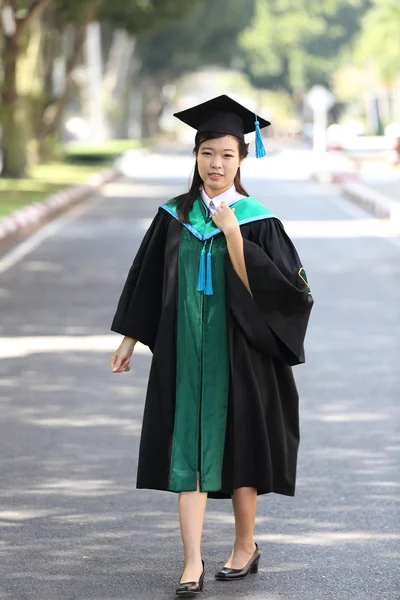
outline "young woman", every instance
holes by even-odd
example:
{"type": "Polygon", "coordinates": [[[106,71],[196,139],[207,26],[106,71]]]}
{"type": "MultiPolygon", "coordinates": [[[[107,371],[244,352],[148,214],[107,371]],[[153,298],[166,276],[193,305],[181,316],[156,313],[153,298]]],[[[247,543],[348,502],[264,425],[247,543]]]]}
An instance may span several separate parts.
{"type": "Polygon", "coordinates": [[[259,129],[270,124],[225,95],[174,115],[197,130],[194,152],[196,159],[193,181],[189,192],[161,206],[145,236],[130,269],[111,328],[125,337],[111,359],[113,373],[129,371],[131,357],[137,340],[150,347],[153,354],[146,399],[140,447],[137,487],[177,492],[184,553],[184,570],[176,592],[177,596],[193,597],[202,591],[205,569],[201,554],[201,537],[207,498],[232,498],[236,534],[232,552],[224,568],[214,575],[220,580],[240,579],[257,572],[261,553],[253,538],[257,495],[272,492],[294,496],[299,432],[298,397],[290,366],[304,362],[303,343],[312,304],[307,278],[297,253],[278,218],[244,190],[240,178],[240,165],[249,152],[243,134],[256,130],[257,153],[264,154],[259,129]]]}

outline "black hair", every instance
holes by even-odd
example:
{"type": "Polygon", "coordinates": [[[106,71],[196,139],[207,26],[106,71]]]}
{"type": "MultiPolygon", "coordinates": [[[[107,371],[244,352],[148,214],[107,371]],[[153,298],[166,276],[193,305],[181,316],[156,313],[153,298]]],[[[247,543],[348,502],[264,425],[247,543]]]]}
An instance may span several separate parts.
{"type": "MultiPolygon", "coordinates": [[[[198,171],[197,160],[197,155],[201,144],[208,139],[217,139],[227,135],[213,132],[197,132],[195,139],[195,146],[192,153],[196,156],[196,162],[192,182],[189,191],[178,198],[177,205],[177,213],[180,222],[189,223],[189,213],[195,201],[199,194],[199,190],[203,182],[198,171]]],[[[242,185],[239,167],[235,176],[234,181],[236,191],[244,196],[248,197],[249,195],[242,185]]],[[[249,145],[239,138],[234,136],[238,141],[240,158],[243,159],[248,156],[248,147],[249,145]]]]}

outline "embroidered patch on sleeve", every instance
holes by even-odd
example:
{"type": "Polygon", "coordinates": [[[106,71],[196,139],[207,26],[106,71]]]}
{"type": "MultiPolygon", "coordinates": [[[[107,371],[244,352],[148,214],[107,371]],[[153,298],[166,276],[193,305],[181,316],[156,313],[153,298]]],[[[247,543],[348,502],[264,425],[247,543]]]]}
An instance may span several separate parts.
{"type": "Polygon", "coordinates": [[[309,293],[311,293],[311,292],[307,277],[305,270],[302,266],[299,270],[298,274],[299,276],[306,285],[307,285],[309,293]]]}

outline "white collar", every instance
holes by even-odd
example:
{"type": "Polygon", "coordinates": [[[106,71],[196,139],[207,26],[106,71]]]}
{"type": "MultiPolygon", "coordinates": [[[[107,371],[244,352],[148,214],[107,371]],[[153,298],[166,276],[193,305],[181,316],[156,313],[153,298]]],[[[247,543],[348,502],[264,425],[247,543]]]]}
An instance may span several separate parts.
{"type": "Polygon", "coordinates": [[[219,207],[222,202],[224,202],[229,205],[233,203],[242,198],[243,198],[243,194],[237,192],[234,183],[228,190],[227,190],[211,199],[207,194],[202,186],[200,189],[200,193],[203,200],[206,205],[212,214],[214,214],[215,210],[219,207]],[[212,201],[213,205],[209,206],[212,201]]]}

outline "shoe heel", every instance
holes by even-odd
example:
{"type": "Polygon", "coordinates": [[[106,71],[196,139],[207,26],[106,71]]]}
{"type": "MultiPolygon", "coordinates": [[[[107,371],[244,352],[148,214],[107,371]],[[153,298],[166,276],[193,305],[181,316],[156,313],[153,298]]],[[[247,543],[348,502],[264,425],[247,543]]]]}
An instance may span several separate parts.
{"type": "Polygon", "coordinates": [[[258,560],[253,566],[251,570],[252,575],[253,574],[257,574],[259,569],[259,565],[258,560]]]}
{"type": "Polygon", "coordinates": [[[199,583],[199,588],[200,592],[203,592],[204,585],[205,571],[205,564],[203,560],[202,561],[203,567],[203,571],[200,578],[199,583]]]}

